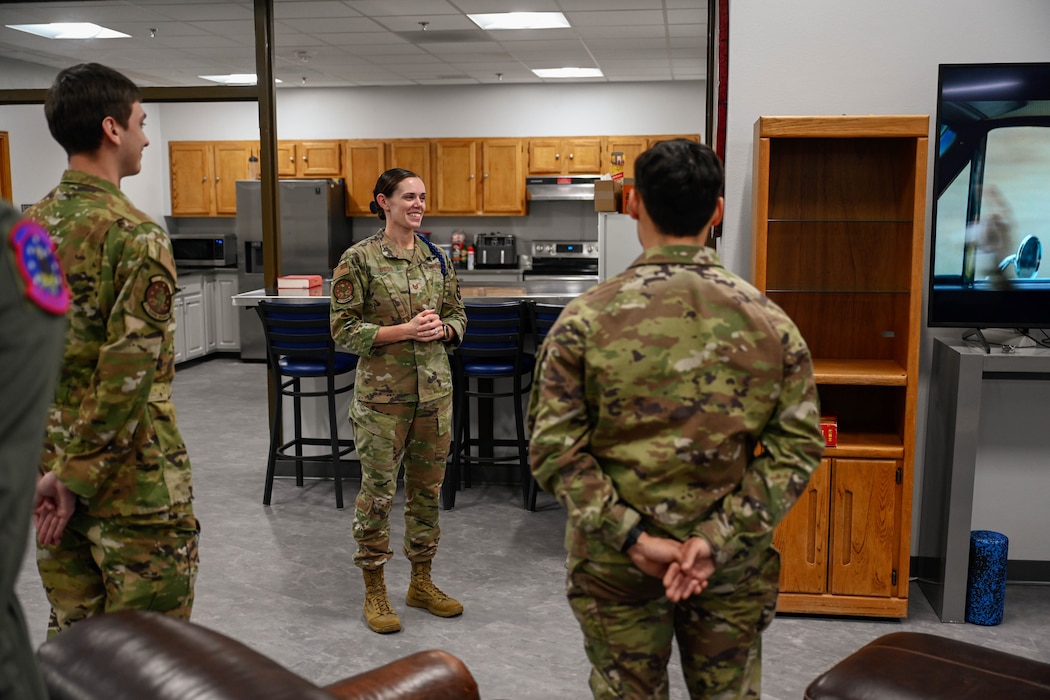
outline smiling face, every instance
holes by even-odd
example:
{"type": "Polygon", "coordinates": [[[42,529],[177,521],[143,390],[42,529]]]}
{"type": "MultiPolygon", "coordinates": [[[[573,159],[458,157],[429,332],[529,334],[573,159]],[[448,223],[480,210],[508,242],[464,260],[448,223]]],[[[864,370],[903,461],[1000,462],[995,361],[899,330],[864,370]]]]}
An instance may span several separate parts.
{"type": "Polygon", "coordinates": [[[384,211],[388,228],[397,228],[411,232],[419,228],[426,208],[426,190],[422,180],[417,177],[408,177],[399,182],[391,195],[378,194],[376,201],[384,211]]]}

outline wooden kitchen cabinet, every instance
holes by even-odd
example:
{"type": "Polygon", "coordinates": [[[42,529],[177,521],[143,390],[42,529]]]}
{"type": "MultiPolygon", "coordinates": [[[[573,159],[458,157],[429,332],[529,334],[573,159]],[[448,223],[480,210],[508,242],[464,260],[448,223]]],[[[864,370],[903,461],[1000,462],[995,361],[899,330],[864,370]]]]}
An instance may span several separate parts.
{"type": "Polygon", "coordinates": [[[521,139],[439,139],[432,142],[431,159],[432,165],[432,185],[428,185],[428,212],[437,215],[522,215],[526,214],[524,159],[524,147],[521,139]]]}
{"type": "Polygon", "coordinates": [[[620,136],[618,137],[607,137],[602,160],[605,172],[611,168],[612,158],[612,153],[617,152],[624,153],[624,178],[634,178],[634,163],[638,156],[648,148],[650,142],[647,136],[620,136]]]}
{"type": "Polygon", "coordinates": [[[430,174],[430,161],[431,141],[427,139],[361,140],[354,139],[346,142],[347,202],[346,212],[348,216],[373,216],[369,207],[376,182],[381,174],[390,168],[402,168],[412,171],[422,178],[427,187],[431,189],[430,174]]]}
{"type": "Polygon", "coordinates": [[[236,214],[236,180],[248,178],[248,158],[259,148],[253,141],[181,142],[169,142],[170,187],[173,216],[232,216],[236,214]]]}
{"type": "Polygon", "coordinates": [[[343,164],[342,153],[344,145],[344,140],[283,141],[278,141],[277,152],[277,164],[278,176],[282,178],[343,178],[343,164]]]}
{"type": "Polygon", "coordinates": [[[532,138],[528,140],[528,175],[581,175],[588,174],[597,175],[608,170],[603,159],[604,154],[602,137],[554,137],[550,138],[532,138]]]}
{"type": "Polygon", "coordinates": [[[783,557],[778,610],[785,612],[903,617],[907,616],[915,431],[921,325],[922,271],[928,131],[928,116],[837,116],[829,117],[760,117],[755,126],[753,201],[752,282],[793,318],[811,350],[823,414],[837,418],[838,445],[826,448],[823,461],[803,496],[775,531],[774,542],[783,557]]]}
{"type": "Polygon", "coordinates": [[[481,142],[482,175],[481,180],[481,204],[484,213],[488,215],[526,215],[526,200],[523,145],[521,139],[488,139],[481,142]]]}
{"type": "Polygon", "coordinates": [[[387,142],[387,168],[404,168],[417,174],[423,179],[425,184],[430,188],[431,166],[431,142],[427,139],[397,139],[387,142]]]}
{"type": "Polygon", "coordinates": [[[371,216],[370,207],[372,200],[372,193],[378,178],[387,169],[386,160],[386,142],[375,140],[349,140],[346,145],[346,177],[346,216],[371,216]]]}

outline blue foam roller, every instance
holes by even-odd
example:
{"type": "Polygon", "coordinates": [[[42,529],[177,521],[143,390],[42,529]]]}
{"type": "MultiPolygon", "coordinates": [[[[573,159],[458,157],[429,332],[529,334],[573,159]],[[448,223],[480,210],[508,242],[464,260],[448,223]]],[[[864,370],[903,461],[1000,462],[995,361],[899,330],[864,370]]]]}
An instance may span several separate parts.
{"type": "Polygon", "coordinates": [[[971,531],[965,616],[966,622],[981,625],[999,625],[1003,618],[1006,589],[1008,550],[1008,538],[1001,533],[984,530],[971,531]]]}

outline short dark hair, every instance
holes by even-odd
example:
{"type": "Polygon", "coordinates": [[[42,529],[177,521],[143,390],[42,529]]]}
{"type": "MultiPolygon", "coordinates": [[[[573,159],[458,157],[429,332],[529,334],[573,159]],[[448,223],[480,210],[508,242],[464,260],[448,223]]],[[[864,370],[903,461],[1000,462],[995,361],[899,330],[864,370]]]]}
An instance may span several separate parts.
{"type": "Polygon", "coordinates": [[[373,214],[377,214],[380,220],[385,220],[385,213],[376,200],[380,193],[387,197],[392,196],[399,183],[408,178],[413,177],[419,178],[419,175],[406,169],[400,168],[394,168],[386,171],[379,177],[373,191],[373,200],[370,204],[370,210],[373,214]]]}
{"type": "Polygon", "coordinates": [[[698,235],[710,220],[723,189],[724,173],[721,161],[710,147],[687,139],[659,141],[640,155],[635,162],[635,191],[640,196],[651,219],[661,232],[671,236],[685,237],[698,235]]]}
{"type": "Polygon", "coordinates": [[[124,75],[108,67],[95,63],[85,63],[67,68],[60,72],[46,94],[44,108],[51,134],[69,155],[94,152],[101,146],[103,136],[102,123],[106,117],[113,117],[122,127],[127,128],[134,103],[141,102],[141,93],[138,87],[124,75]]]}

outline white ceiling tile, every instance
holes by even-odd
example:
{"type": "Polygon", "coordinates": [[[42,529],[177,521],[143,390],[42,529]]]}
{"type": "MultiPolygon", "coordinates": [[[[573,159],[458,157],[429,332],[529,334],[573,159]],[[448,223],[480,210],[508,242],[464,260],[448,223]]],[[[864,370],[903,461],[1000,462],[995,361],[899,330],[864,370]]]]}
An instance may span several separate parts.
{"type": "MultiPolygon", "coordinates": [[[[496,82],[495,73],[505,72],[505,81],[536,82],[530,68],[572,65],[591,67],[597,58],[612,80],[631,79],[642,80],[694,79],[706,73],[707,0],[514,0],[513,10],[565,12],[573,26],[565,30],[482,32],[466,16],[467,12],[507,11],[509,0],[275,0],[275,70],[305,74],[310,85],[455,84],[465,82],[496,82]],[[308,64],[298,63],[297,50],[311,54],[308,64]],[[412,72],[409,79],[395,69],[402,65],[412,72]],[[425,33],[418,22],[430,22],[425,33]]],[[[92,60],[113,65],[144,85],[203,85],[197,74],[230,72],[233,67],[255,70],[253,0],[94,0],[13,3],[0,1],[0,24],[71,20],[95,22],[133,35],[121,40],[65,41],[48,40],[0,27],[0,55],[51,68],[92,60]],[[157,37],[149,39],[149,29],[157,29],[157,37]]]]}

